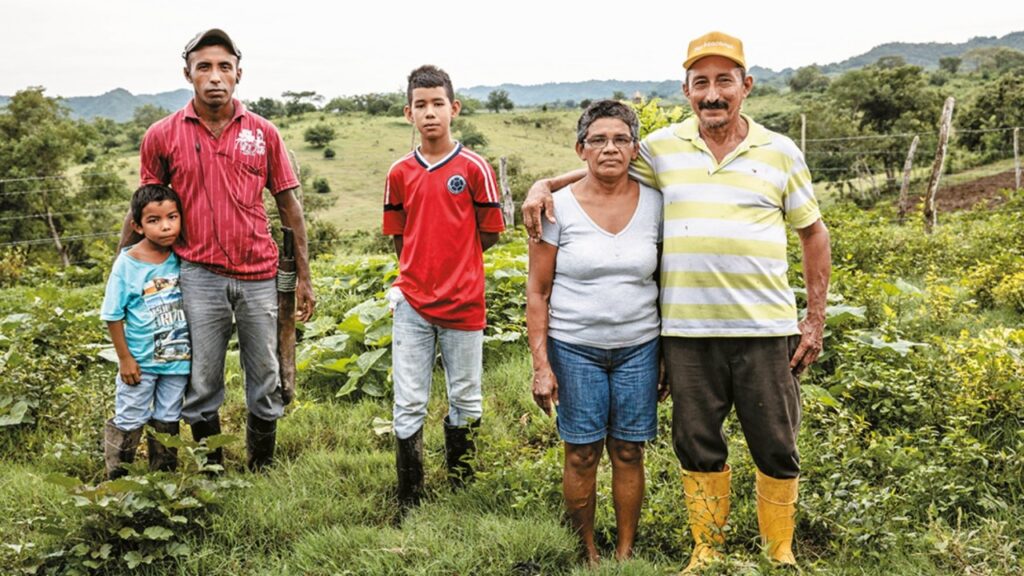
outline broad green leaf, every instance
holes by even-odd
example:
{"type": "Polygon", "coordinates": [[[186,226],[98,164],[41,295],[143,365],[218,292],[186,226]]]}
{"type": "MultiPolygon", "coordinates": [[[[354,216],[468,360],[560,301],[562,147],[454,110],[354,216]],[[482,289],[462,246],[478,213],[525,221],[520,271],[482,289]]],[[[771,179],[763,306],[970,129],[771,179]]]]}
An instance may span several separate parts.
{"type": "Polygon", "coordinates": [[[130,492],[137,493],[142,492],[146,489],[145,485],[137,481],[124,478],[117,478],[119,479],[109,481],[105,483],[104,487],[107,493],[119,493],[130,492]]]}
{"type": "Polygon", "coordinates": [[[171,542],[166,545],[165,549],[168,556],[173,557],[183,557],[191,555],[191,549],[187,544],[179,542],[171,542]]]}
{"type": "Polygon", "coordinates": [[[357,365],[361,374],[365,374],[374,367],[374,366],[389,350],[386,348],[379,348],[381,349],[372,350],[362,353],[357,360],[357,365]]]}
{"type": "Polygon", "coordinates": [[[77,488],[83,485],[82,481],[77,478],[61,474],[53,473],[45,476],[44,480],[49,483],[57,485],[67,489],[77,488]]]}
{"type": "Polygon", "coordinates": [[[174,532],[162,526],[150,526],[145,529],[143,533],[144,537],[151,540],[159,540],[164,541],[169,539],[174,536],[174,532]]]}
{"type": "Polygon", "coordinates": [[[374,417],[371,423],[372,428],[375,435],[380,436],[387,434],[392,434],[394,431],[392,421],[379,417],[374,417]]]}
{"type": "Polygon", "coordinates": [[[134,528],[128,527],[124,527],[119,530],[117,534],[120,538],[125,539],[134,539],[139,536],[138,532],[134,528]]]}
{"type": "Polygon", "coordinates": [[[351,337],[348,333],[340,333],[323,338],[317,343],[322,347],[333,352],[339,353],[343,353],[348,346],[348,343],[351,337]]]}
{"type": "Polygon", "coordinates": [[[129,569],[135,569],[141,564],[145,562],[145,557],[137,551],[128,551],[123,557],[123,559],[127,565],[129,569]]]}
{"type": "Polygon", "coordinates": [[[29,407],[27,401],[21,400],[10,407],[6,414],[0,415],[0,426],[12,426],[30,422],[32,421],[31,415],[28,411],[29,407]]]}
{"type": "Polygon", "coordinates": [[[218,434],[206,438],[207,448],[212,451],[222,447],[239,441],[239,437],[231,434],[218,434]]]}
{"type": "Polygon", "coordinates": [[[804,397],[813,401],[817,401],[829,407],[837,409],[841,407],[840,402],[827,390],[819,386],[810,384],[805,384],[801,386],[801,390],[804,397]]]}
{"type": "Polygon", "coordinates": [[[340,358],[326,364],[320,366],[320,368],[333,372],[340,373],[347,373],[349,370],[348,366],[357,360],[359,356],[355,354],[344,358],[340,358]]]}

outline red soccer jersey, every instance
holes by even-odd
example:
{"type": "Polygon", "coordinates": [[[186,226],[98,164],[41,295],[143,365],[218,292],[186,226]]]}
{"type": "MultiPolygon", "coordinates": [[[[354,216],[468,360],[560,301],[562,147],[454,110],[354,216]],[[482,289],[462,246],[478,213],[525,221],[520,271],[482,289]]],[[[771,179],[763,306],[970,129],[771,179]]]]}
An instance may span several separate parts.
{"type": "Polygon", "coordinates": [[[392,165],[387,176],[384,205],[383,234],[403,236],[403,247],[399,264],[400,274],[394,285],[400,289],[411,306],[429,322],[443,327],[464,330],[479,330],[485,327],[483,254],[478,232],[500,232],[505,229],[494,171],[486,160],[457,143],[452,152],[433,165],[429,165],[416,149],[392,165]]]}
{"type": "Polygon", "coordinates": [[[234,99],[234,117],[217,138],[199,120],[191,100],[184,108],[152,125],[146,133],[140,151],[141,166],[140,173],[141,184],[170,184],[182,201],[185,244],[174,248],[181,258],[200,264],[217,273],[244,280],[265,280],[276,276],[278,250],[269,232],[269,221],[263,205],[263,190],[268,187],[272,194],[297,187],[299,183],[292,170],[282,138],[271,122],[247,110],[240,101],[234,99]]]}

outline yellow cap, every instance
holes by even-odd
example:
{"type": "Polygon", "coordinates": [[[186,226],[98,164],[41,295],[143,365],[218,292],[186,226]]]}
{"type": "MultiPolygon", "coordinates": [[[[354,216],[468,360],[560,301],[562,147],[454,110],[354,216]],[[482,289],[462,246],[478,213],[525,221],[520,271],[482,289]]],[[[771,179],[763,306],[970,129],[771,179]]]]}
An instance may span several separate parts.
{"type": "Polygon", "coordinates": [[[689,42],[687,57],[682,66],[689,69],[693,63],[704,57],[715,55],[722,56],[734,61],[741,67],[746,68],[742,42],[739,39],[717,31],[712,31],[689,42]]]}

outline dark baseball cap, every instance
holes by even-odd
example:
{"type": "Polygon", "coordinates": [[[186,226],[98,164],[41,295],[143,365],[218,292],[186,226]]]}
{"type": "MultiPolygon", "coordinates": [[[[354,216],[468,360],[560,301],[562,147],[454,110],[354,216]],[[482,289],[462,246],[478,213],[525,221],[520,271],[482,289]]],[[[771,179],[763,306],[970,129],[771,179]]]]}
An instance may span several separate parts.
{"type": "Polygon", "coordinates": [[[241,53],[226,32],[220,29],[209,29],[199,33],[191,40],[187,44],[182,54],[183,59],[187,59],[188,55],[195,50],[208,46],[215,45],[223,46],[240,60],[242,56],[241,53]]]}

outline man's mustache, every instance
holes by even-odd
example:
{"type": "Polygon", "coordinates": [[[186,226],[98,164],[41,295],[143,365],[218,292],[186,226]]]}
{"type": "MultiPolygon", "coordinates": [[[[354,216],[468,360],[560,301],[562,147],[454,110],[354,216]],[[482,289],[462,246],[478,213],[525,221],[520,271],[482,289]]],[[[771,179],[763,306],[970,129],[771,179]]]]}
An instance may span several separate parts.
{"type": "Polygon", "coordinates": [[[728,110],[728,102],[721,100],[717,100],[713,101],[703,101],[698,104],[699,109],[704,110],[728,110]]]}

